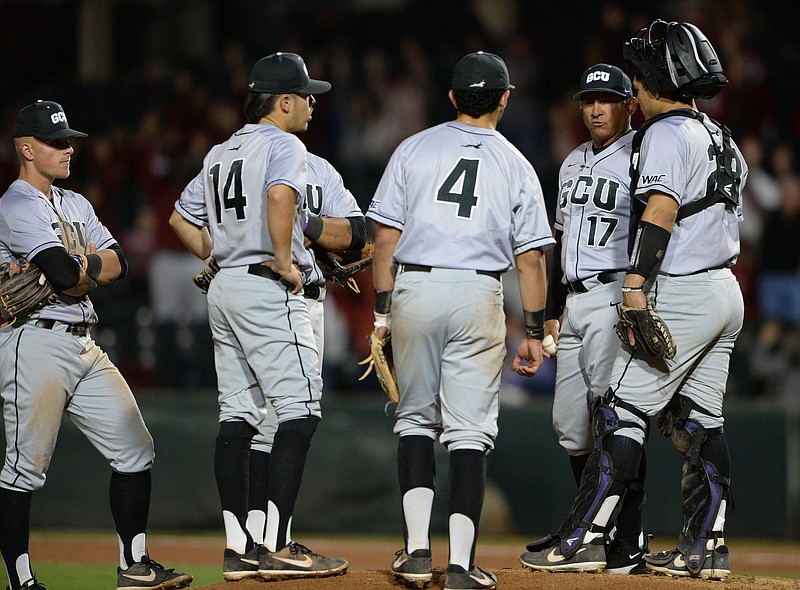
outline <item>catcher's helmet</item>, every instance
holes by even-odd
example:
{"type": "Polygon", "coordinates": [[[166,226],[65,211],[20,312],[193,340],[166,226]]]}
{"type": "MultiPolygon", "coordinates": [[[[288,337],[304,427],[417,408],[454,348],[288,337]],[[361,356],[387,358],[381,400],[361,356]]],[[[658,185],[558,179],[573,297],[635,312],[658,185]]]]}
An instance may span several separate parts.
{"type": "Polygon", "coordinates": [[[697,27],[689,23],[667,22],[663,20],[655,20],[643,28],[629,41],[624,44],[623,51],[624,60],[642,76],[648,88],[655,91],[676,91],[688,98],[711,98],[717,94],[728,81],[724,74],[718,57],[710,42],[697,27]]]}

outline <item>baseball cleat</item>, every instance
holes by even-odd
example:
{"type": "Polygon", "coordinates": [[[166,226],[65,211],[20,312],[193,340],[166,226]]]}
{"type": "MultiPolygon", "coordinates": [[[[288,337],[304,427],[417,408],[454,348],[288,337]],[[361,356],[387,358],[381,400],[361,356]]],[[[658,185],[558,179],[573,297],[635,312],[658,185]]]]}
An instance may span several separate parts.
{"type": "Polygon", "coordinates": [[[629,574],[633,575],[644,574],[649,574],[650,570],[646,566],[644,558],[649,549],[649,543],[645,539],[645,548],[640,548],[623,537],[616,537],[609,545],[606,554],[606,564],[604,571],[611,574],[629,574]]]}
{"type": "MultiPolygon", "coordinates": [[[[17,590],[45,590],[45,584],[41,583],[36,580],[34,575],[34,577],[24,582],[17,590]]],[[[6,586],[6,590],[10,590],[10,586],[6,586]]]]}
{"type": "Polygon", "coordinates": [[[142,561],[135,563],[126,569],[117,568],[118,575],[117,590],[162,590],[183,588],[189,586],[193,580],[192,574],[176,572],[172,569],[167,569],[145,555],[142,561]]]}
{"type": "Polygon", "coordinates": [[[571,557],[566,557],[562,554],[559,543],[538,551],[528,551],[520,556],[521,565],[534,570],[553,572],[600,572],[606,567],[606,554],[602,537],[591,542],[582,544],[571,557]]]}
{"type": "Polygon", "coordinates": [[[259,576],[260,555],[262,550],[266,550],[262,545],[257,545],[244,554],[240,554],[233,550],[226,548],[224,553],[223,566],[223,576],[226,581],[236,581],[259,576]]]}
{"type": "Polygon", "coordinates": [[[425,584],[432,579],[432,558],[430,549],[418,549],[414,551],[409,555],[404,548],[395,553],[395,559],[392,564],[391,570],[395,576],[409,582],[417,584],[425,584]]]}
{"type": "Polygon", "coordinates": [[[443,590],[491,590],[496,588],[497,580],[495,575],[476,566],[467,571],[461,566],[451,564],[447,566],[446,578],[443,590]]]}
{"type": "Polygon", "coordinates": [[[711,580],[725,580],[730,574],[729,552],[726,545],[721,545],[712,550],[707,550],[702,567],[697,574],[692,574],[688,569],[683,554],[677,549],[647,554],[645,558],[647,568],[656,573],[677,577],[694,577],[711,580]]]}
{"type": "Polygon", "coordinates": [[[293,542],[276,552],[263,551],[260,556],[258,574],[265,580],[276,580],[290,578],[305,578],[330,576],[344,574],[349,564],[347,560],[340,558],[329,558],[315,553],[306,547],[298,543],[293,542]]]}

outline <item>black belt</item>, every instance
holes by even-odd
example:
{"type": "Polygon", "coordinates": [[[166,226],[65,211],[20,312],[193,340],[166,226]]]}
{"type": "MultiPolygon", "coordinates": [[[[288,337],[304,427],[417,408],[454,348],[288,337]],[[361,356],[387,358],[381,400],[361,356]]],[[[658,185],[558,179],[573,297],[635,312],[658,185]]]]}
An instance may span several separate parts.
{"type": "MultiPolygon", "coordinates": [[[[268,267],[261,264],[252,264],[248,266],[248,274],[254,275],[273,280],[281,283],[291,289],[293,288],[293,285],[289,284],[281,275],[275,272],[268,267]]],[[[304,285],[303,292],[303,296],[304,298],[317,300],[320,297],[321,285],[304,285]]]]}
{"type": "Polygon", "coordinates": [[[40,319],[35,322],[34,326],[41,328],[51,330],[60,325],[66,326],[64,331],[72,335],[79,336],[85,336],[90,330],[91,324],[82,323],[74,324],[70,324],[50,319],[40,319]]]}
{"type": "Polygon", "coordinates": [[[658,274],[671,277],[691,276],[711,271],[723,269],[727,268],[731,268],[726,264],[722,264],[714,267],[709,268],[695,271],[688,273],[680,275],[676,274],[665,273],[659,272],[658,274]]]}
{"type": "Polygon", "coordinates": [[[268,267],[261,264],[252,264],[248,266],[248,274],[254,275],[273,280],[278,281],[282,281],[282,276],[274,271],[268,267]]]}
{"type": "Polygon", "coordinates": [[[314,284],[312,285],[304,285],[303,290],[303,297],[307,299],[318,300],[320,296],[323,285],[314,284]]]}
{"type": "MultiPolygon", "coordinates": [[[[608,284],[616,281],[619,277],[620,271],[606,271],[589,278],[595,278],[602,284],[608,284]]],[[[589,290],[580,279],[575,281],[569,281],[567,284],[567,288],[570,293],[585,293],[589,290]]]]}
{"type": "MultiPolygon", "coordinates": [[[[401,272],[431,272],[433,267],[424,265],[408,264],[403,263],[401,266],[401,272]]],[[[498,271],[492,271],[474,270],[476,274],[489,276],[499,281],[501,280],[502,273],[498,271]]]]}

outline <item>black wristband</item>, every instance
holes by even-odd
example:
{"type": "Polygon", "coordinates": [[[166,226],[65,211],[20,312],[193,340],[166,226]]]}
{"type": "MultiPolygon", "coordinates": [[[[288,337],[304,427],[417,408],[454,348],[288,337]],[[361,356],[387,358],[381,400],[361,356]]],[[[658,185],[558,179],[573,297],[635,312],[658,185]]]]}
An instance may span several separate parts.
{"type": "Polygon", "coordinates": [[[379,291],[375,290],[375,305],[374,310],[376,313],[385,314],[390,313],[391,305],[391,299],[392,291],[379,291]]]}
{"type": "Polygon", "coordinates": [[[627,274],[636,274],[648,278],[663,258],[666,249],[671,236],[670,232],[659,226],[642,220],[637,228],[631,253],[627,274]]]}
{"type": "Polygon", "coordinates": [[[322,217],[321,217],[309,212],[307,221],[303,231],[304,235],[310,240],[315,242],[319,239],[322,233],[324,224],[322,217]]]}
{"type": "Polygon", "coordinates": [[[96,281],[98,277],[101,272],[103,263],[102,258],[97,254],[92,254],[86,255],[87,263],[86,274],[91,278],[96,281]]]}
{"type": "Polygon", "coordinates": [[[543,309],[536,311],[523,311],[525,326],[526,339],[530,339],[543,340],[544,334],[545,310],[543,309]]]}

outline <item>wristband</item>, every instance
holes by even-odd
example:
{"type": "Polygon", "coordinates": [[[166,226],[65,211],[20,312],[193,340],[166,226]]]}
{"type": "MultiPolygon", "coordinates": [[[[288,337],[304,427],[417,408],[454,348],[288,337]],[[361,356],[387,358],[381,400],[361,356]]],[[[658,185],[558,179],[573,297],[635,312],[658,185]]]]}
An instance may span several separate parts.
{"type": "Polygon", "coordinates": [[[391,299],[392,291],[379,291],[375,290],[375,304],[374,309],[376,313],[384,314],[388,314],[390,312],[391,304],[391,299]]]}
{"type": "Polygon", "coordinates": [[[85,271],[88,276],[96,281],[98,277],[101,272],[103,263],[102,258],[97,254],[93,254],[86,255],[87,264],[85,268],[85,271]]]}
{"type": "Polygon", "coordinates": [[[382,313],[374,312],[374,329],[376,332],[378,328],[383,327],[390,331],[391,325],[391,313],[382,313]]]}
{"type": "Polygon", "coordinates": [[[322,217],[315,215],[312,213],[307,213],[306,221],[304,225],[303,234],[310,240],[314,242],[318,240],[322,234],[324,223],[322,217]]]}
{"type": "Polygon", "coordinates": [[[628,287],[625,286],[621,287],[621,292],[626,293],[630,293],[643,292],[644,288],[640,286],[641,287],[628,287]]]}
{"type": "Polygon", "coordinates": [[[534,311],[523,310],[526,339],[530,339],[543,340],[544,334],[545,309],[534,311]]]}

